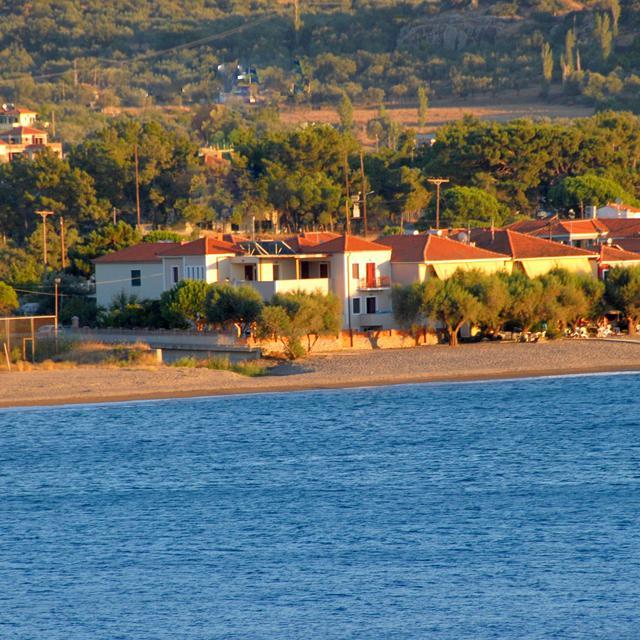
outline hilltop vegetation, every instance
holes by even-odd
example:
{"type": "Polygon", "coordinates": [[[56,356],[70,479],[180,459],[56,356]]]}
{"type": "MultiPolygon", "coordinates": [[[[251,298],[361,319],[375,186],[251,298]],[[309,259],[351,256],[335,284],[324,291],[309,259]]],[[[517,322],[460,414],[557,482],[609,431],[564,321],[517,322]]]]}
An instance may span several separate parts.
{"type": "Polygon", "coordinates": [[[636,0],[538,0],[505,2],[390,0],[343,0],[333,3],[300,0],[297,23],[293,1],[251,0],[82,0],[35,0],[23,3],[1,0],[0,57],[4,62],[0,76],[0,94],[11,100],[35,103],[63,103],[71,99],[101,106],[212,102],[225,85],[225,76],[217,71],[218,64],[235,62],[256,65],[263,88],[270,101],[338,102],[345,91],[354,102],[377,104],[383,101],[417,101],[421,86],[429,96],[464,96],[536,85],[545,94],[551,85],[561,86],[564,100],[581,100],[602,106],[637,108],[640,80],[635,68],[640,52],[640,2],[636,0]]]}

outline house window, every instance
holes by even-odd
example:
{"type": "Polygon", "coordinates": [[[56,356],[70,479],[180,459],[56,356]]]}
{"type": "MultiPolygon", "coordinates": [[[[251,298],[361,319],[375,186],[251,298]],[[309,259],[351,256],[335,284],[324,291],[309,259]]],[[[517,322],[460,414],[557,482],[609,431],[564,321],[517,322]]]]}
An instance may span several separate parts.
{"type": "Polygon", "coordinates": [[[305,261],[300,263],[301,271],[301,278],[304,279],[309,279],[310,277],[310,263],[305,261]]]}
{"type": "Polygon", "coordinates": [[[172,283],[174,284],[178,283],[179,279],[179,269],[177,266],[173,266],[175,267],[172,267],[172,283]]]}
{"type": "Polygon", "coordinates": [[[255,266],[252,264],[248,265],[244,265],[244,280],[247,281],[254,281],[255,279],[255,266]]]}
{"type": "Polygon", "coordinates": [[[359,264],[355,263],[353,264],[352,265],[352,278],[355,279],[360,279],[359,264]]]}
{"type": "Polygon", "coordinates": [[[367,314],[375,314],[377,311],[377,301],[376,297],[367,297],[366,300],[366,310],[367,314]]]}
{"type": "Polygon", "coordinates": [[[353,314],[356,315],[361,313],[361,299],[358,297],[356,297],[352,299],[352,306],[353,314]]]}
{"type": "Polygon", "coordinates": [[[320,278],[328,278],[329,276],[329,267],[328,263],[320,263],[319,268],[320,278]]]}
{"type": "Polygon", "coordinates": [[[137,269],[135,270],[131,270],[131,286],[134,287],[140,287],[141,285],[141,271],[137,269]]]}
{"type": "Polygon", "coordinates": [[[273,280],[276,281],[280,279],[280,265],[274,263],[273,268],[273,280]]]}

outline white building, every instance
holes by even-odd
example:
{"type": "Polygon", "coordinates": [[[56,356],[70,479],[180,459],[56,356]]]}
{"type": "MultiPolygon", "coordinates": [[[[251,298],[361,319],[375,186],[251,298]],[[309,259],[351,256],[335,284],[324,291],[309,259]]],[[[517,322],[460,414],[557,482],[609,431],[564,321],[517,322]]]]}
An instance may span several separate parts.
{"type": "Polygon", "coordinates": [[[608,204],[596,210],[596,217],[604,219],[640,219],[640,208],[634,207],[620,203],[608,203],[608,204]]]}
{"type": "Polygon", "coordinates": [[[94,261],[96,272],[96,296],[98,305],[108,307],[118,294],[134,295],[139,299],[158,299],[162,293],[184,279],[204,280],[209,283],[226,282],[236,285],[245,284],[254,287],[266,302],[276,294],[296,291],[334,293],[342,301],[345,329],[390,328],[393,324],[390,294],[391,283],[390,248],[355,237],[313,232],[281,240],[254,241],[242,239],[232,243],[209,237],[186,243],[145,243],[104,256],[94,261]]]}
{"type": "Polygon", "coordinates": [[[96,288],[96,300],[98,305],[103,307],[108,308],[116,297],[122,294],[129,296],[134,296],[138,299],[158,299],[165,289],[161,252],[180,245],[176,243],[164,242],[144,243],[126,248],[103,256],[94,260],[96,288]]]}

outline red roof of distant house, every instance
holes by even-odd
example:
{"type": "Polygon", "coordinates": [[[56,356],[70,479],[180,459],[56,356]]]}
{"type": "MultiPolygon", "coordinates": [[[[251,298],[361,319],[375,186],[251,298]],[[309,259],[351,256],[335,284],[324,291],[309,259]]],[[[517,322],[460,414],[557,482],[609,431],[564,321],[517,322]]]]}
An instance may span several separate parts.
{"type": "Polygon", "coordinates": [[[355,236],[347,235],[342,235],[321,243],[312,247],[314,253],[334,253],[357,252],[380,251],[389,251],[390,247],[355,236]]]}
{"type": "Polygon", "coordinates": [[[47,135],[47,132],[42,130],[31,127],[25,126],[18,126],[6,131],[0,132],[0,136],[7,137],[16,134],[21,134],[33,135],[42,134],[47,135]]]}
{"type": "Polygon", "coordinates": [[[487,260],[505,259],[504,255],[451,239],[433,234],[425,235],[398,235],[382,237],[378,241],[392,248],[391,262],[427,262],[450,261],[487,260]]]}
{"type": "Polygon", "coordinates": [[[619,238],[636,236],[640,235],[640,220],[636,219],[620,218],[602,218],[597,221],[606,228],[613,239],[619,238]]]}
{"type": "Polygon", "coordinates": [[[514,259],[524,259],[566,257],[596,257],[596,253],[529,235],[517,232],[510,229],[502,229],[493,231],[482,231],[471,236],[477,245],[483,248],[510,256],[514,259]]]}
{"type": "Polygon", "coordinates": [[[237,254],[237,249],[235,245],[228,242],[210,237],[203,237],[196,240],[182,244],[177,244],[161,253],[163,257],[170,257],[174,256],[178,257],[200,255],[231,254],[237,254]]]}
{"type": "Polygon", "coordinates": [[[635,237],[633,238],[622,238],[615,241],[617,246],[621,248],[626,251],[635,252],[640,253],[640,237],[635,237]]]}
{"type": "Polygon", "coordinates": [[[340,237],[340,234],[332,232],[316,231],[318,232],[305,232],[298,234],[295,238],[300,247],[313,247],[340,237]]]}
{"type": "Polygon", "coordinates": [[[551,224],[557,222],[557,216],[553,216],[552,218],[540,219],[525,219],[517,221],[504,228],[509,229],[523,233],[531,233],[545,227],[547,227],[551,224]]]}
{"type": "Polygon", "coordinates": [[[109,254],[104,255],[92,261],[98,264],[119,263],[152,262],[161,262],[160,253],[172,247],[179,246],[178,243],[168,242],[157,242],[155,243],[143,243],[131,246],[109,254]]]}
{"type": "Polygon", "coordinates": [[[622,249],[620,246],[603,244],[600,250],[600,263],[631,261],[640,261],[640,253],[636,253],[622,249]]]}
{"type": "Polygon", "coordinates": [[[37,114],[37,112],[33,110],[14,106],[15,107],[7,108],[2,108],[1,112],[4,113],[10,114],[21,113],[26,113],[37,114]]]}

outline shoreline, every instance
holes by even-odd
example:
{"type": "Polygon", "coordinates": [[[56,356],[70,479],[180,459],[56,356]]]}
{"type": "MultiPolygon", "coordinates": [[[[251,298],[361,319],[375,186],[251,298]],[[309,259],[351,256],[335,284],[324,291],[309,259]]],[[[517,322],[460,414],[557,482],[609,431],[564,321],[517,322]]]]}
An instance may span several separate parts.
{"type": "Polygon", "coordinates": [[[82,396],[63,396],[47,399],[39,398],[10,401],[0,400],[0,411],[11,409],[66,406],[117,404],[133,402],[210,398],[229,396],[348,389],[417,384],[435,384],[508,381],[521,379],[567,377],[590,375],[609,375],[640,373],[640,363],[631,365],[611,365],[576,367],[555,367],[518,370],[514,369],[479,371],[471,373],[461,373],[383,376],[369,379],[330,381],[281,383],[276,381],[283,376],[274,375],[261,378],[264,384],[210,389],[195,388],[185,390],[167,391],[149,391],[140,393],[96,394],[89,394],[82,396]]]}

